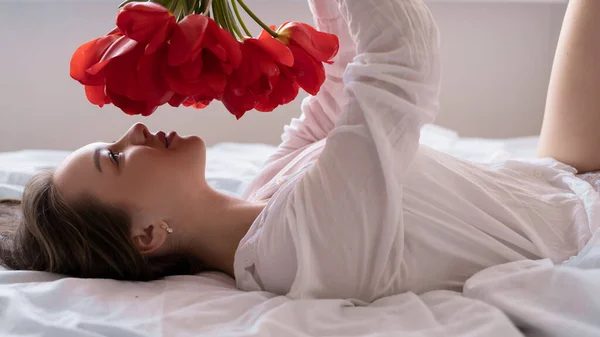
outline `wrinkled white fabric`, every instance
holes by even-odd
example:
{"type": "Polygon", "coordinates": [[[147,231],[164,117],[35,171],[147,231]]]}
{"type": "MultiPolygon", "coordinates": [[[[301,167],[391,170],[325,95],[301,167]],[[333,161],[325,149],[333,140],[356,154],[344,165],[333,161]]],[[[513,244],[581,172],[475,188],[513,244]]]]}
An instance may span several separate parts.
{"type": "Polygon", "coordinates": [[[79,279],[38,272],[2,271],[0,275],[0,336],[21,337],[97,337],[101,336],[136,337],[191,337],[206,336],[249,337],[270,336],[303,337],[309,336],[380,337],[522,337],[521,333],[500,310],[480,301],[466,298],[456,292],[436,291],[418,296],[411,292],[377,300],[368,307],[355,306],[347,300],[315,300],[295,301],[265,292],[244,292],[235,288],[235,282],[223,273],[205,273],[193,276],[172,276],[162,280],[141,283],[125,282],[103,279],[79,279]]]}
{"type": "Polygon", "coordinates": [[[522,260],[492,267],[476,274],[466,282],[463,296],[480,300],[501,309],[527,336],[561,337],[563,336],[596,337],[600,336],[600,259],[587,253],[583,257],[595,263],[595,268],[586,269],[573,267],[570,263],[555,266],[550,260],[522,260]]]}
{"type": "Polygon", "coordinates": [[[349,298],[365,302],[408,291],[419,293],[437,289],[461,290],[465,281],[477,272],[491,266],[518,260],[547,258],[557,264],[578,253],[598,227],[599,196],[588,183],[575,177],[575,169],[548,158],[529,161],[502,161],[489,164],[473,164],[419,145],[419,133],[422,125],[433,121],[437,113],[440,73],[437,28],[426,6],[419,0],[309,0],[319,29],[338,34],[342,48],[335,64],[327,67],[327,81],[318,95],[305,100],[302,106],[302,116],[286,127],[281,146],[245,194],[250,200],[271,199],[240,244],[235,257],[235,274],[238,287],[245,290],[265,290],[295,298],[349,298]]]}

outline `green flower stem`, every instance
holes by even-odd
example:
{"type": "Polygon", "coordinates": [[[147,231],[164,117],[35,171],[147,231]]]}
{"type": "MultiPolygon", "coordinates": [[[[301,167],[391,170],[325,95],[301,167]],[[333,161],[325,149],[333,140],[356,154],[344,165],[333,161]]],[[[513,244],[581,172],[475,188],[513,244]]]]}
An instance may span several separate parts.
{"type": "Polygon", "coordinates": [[[185,12],[186,8],[185,7],[185,0],[176,0],[178,3],[176,9],[175,17],[177,22],[181,21],[186,15],[185,12]]]}
{"type": "Polygon", "coordinates": [[[233,35],[234,33],[227,18],[226,11],[221,0],[217,0],[213,1],[218,3],[218,5],[219,13],[221,22],[224,28],[228,31],[233,35]]]}
{"type": "Polygon", "coordinates": [[[244,22],[241,16],[237,6],[237,1],[235,0],[231,0],[235,14],[240,24],[246,35],[246,36],[251,37],[252,35],[249,31],[244,22]]]}
{"type": "Polygon", "coordinates": [[[121,8],[131,2],[138,1],[136,0],[125,0],[125,1],[121,3],[118,7],[119,8],[121,8]]]}
{"type": "Polygon", "coordinates": [[[188,9],[186,16],[187,15],[194,14],[194,11],[196,7],[196,4],[197,0],[187,0],[186,5],[188,9]]]}
{"type": "Polygon", "coordinates": [[[189,10],[188,1],[186,0],[181,0],[180,3],[180,10],[179,17],[178,21],[179,21],[189,14],[189,10]]]}
{"type": "Polygon", "coordinates": [[[212,4],[212,0],[202,0],[200,4],[199,2],[199,9],[197,14],[206,15],[210,17],[209,13],[210,13],[211,8],[212,4]]]}
{"type": "Polygon", "coordinates": [[[169,11],[174,14],[178,4],[177,1],[178,0],[171,0],[170,2],[169,11]]]}
{"type": "Polygon", "coordinates": [[[258,24],[271,35],[275,38],[279,35],[278,34],[256,16],[248,7],[244,2],[243,0],[236,0],[239,4],[254,21],[258,24]]]}
{"type": "Polygon", "coordinates": [[[242,38],[242,35],[239,29],[236,21],[234,16],[233,15],[232,10],[229,5],[227,1],[228,0],[226,0],[222,2],[228,23],[233,30],[232,34],[235,33],[235,34],[238,38],[242,38]]]}
{"type": "Polygon", "coordinates": [[[218,25],[227,30],[230,31],[226,21],[224,17],[223,12],[220,5],[221,4],[219,0],[215,0],[212,4],[215,20],[216,21],[218,25]]]}
{"type": "Polygon", "coordinates": [[[199,8],[200,4],[200,0],[191,0],[190,5],[190,13],[188,14],[196,14],[196,13],[199,8]]]}
{"type": "Polygon", "coordinates": [[[220,26],[221,26],[219,20],[218,8],[218,4],[215,3],[217,2],[212,2],[211,5],[212,8],[211,9],[212,12],[214,17],[214,21],[220,26]]]}
{"type": "Polygon", "coordinates": [[[253,36],[245,24],[238,8],[238,4],[242,7],[247,14],[259,25],[272,36],[276,38],[279,35],[253,13],[243,0],[125,0],[118,6],[120,8],[132,2],[142,2],[147,1],[159,3],[168,9],[175,17],[178,22],[187,16],[194,13],[208,16],[209,17],[213,16],[214,21],[220,26],[239,38],[242,39],[244,34],[249,37],[253,36]],[[231,6],[228,2],[231,1],[231,6]]]}

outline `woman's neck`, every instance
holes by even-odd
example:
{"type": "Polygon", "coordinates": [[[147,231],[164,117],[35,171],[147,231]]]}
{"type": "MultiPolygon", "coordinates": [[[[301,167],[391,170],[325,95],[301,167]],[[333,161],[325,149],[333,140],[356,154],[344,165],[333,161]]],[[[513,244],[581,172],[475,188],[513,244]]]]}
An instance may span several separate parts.
{"type": "Polygon", "coordinates": [[[193,224],[183,234],[187,237],[182,239],[187,252],[207,266],[225,272],[234,278],[234,261],[235,253],[240,242],[267,203],[254,203],[212,190],[211,192],[204,195],[201,205],[192,211],[192,220],[188,223],[193,224]]]}

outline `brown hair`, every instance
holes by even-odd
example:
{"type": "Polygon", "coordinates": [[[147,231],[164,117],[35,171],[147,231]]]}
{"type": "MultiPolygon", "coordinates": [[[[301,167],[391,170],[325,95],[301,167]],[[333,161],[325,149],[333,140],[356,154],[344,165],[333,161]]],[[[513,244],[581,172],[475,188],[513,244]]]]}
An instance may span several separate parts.
{"type": "Polygon", "coordinates": [[[0,213],[0,264],[10,269],[45,271],[83,278],[107,278],[120,280],[147,281],[170,275],[192,274],[201,271],[201,264],[180,253],[157,257],[146,257],[139,252],[130,235],[131,219],[125,211],[116,207],[107,205],[91,197],[82,196],[77,202],[69,204],[61,196],[54,184],[52,171],[45,171],[33,177],[26,186],[21,206],[18,201],[0,201],[0,206],[8,210],[0,213]]]}

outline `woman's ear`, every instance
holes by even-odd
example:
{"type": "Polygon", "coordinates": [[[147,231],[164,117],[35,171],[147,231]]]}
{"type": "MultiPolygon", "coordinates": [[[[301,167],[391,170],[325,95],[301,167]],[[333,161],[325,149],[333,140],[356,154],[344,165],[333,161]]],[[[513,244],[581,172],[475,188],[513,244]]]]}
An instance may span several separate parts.
{"type": "Polygon", "coordinates": [[[162,229],[160,225],[168,225],[163,220],[143,226],[134,226],[133,239],[136,246],[143,255],[156,255],[163,247],[169,234],[166,230],[162,229]]]}

